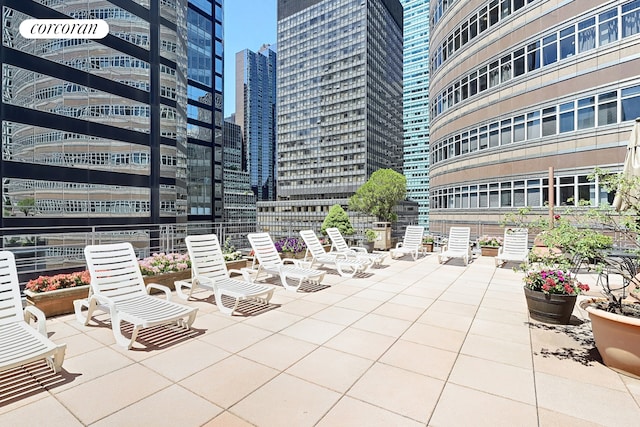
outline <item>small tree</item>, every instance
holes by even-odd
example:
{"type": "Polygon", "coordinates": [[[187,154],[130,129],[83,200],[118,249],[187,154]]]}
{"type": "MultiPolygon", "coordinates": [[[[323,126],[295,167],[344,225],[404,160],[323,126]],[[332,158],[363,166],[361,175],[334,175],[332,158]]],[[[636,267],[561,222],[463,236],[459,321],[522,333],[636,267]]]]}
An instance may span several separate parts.
{"type": "Polygon", "coordinates": [[[339,204],[334,204],[330,209],[322,224],[321,229],[322,234],[326,234],[326,229],[334,227],[339,229],[342,235],[353,235],[355,231],[346,212],[339,204]]]}
{"type": "Polygon", "coordinates": [[[372,215],[383,221],[391,222],[397,220],[397,215],[394,211],[394,206],[406,197],[406,178],[401,174],[391,169],[379,169],[373,173],[367,182],[359,188],[356,192],[349,200],[349,209],[360,212],[372,215]]]}

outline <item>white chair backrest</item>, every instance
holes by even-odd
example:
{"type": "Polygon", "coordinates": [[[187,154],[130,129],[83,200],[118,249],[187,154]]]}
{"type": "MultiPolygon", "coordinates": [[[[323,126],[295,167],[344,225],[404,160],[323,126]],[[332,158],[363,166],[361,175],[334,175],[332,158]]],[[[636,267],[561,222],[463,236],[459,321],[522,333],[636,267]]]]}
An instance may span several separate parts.
{"type": "Polygon", "coordinates": [[[0,325],[3,325],[23,320],[21,295],[20,292],[14,254],[9,251],[0,251],[0,325]]]}
{"type": "Polygon", "coordinates": [[[247,236],[253,250],[255,256],[260,264],[265,266],[270,265],[279,265],[283,263],[279,253],[278,252],[272,239],[268,233],[265,232],[261,233],[249,233],[247,236]]]}
{"type": "Polygon", "coordinates": [[[327,228],[326,231],[332,243],[332,246],[339,252],[349,251],[349,247],[342,235],[339,229],[334,227],[335,228],[327,228]]]}
{"type": "Polygon", "coordinates": [[[191,263],[192,278],[199,276],[203,276],[209,278],[228,278],[229,276],[223,254],[216,234],[207,234],[201,235],[186,236],[185,241],[191,263]]]}
{"type": "Polygon", "coordinates": [[[449,236],[447,244],[447,249],[455,251],[465,251],[469,250],[470,234],[470,227],[451,227],[449,232],[449,236]]]}
{"type": "Polygon", "coordinates": [[[300,234],[313,258],[316,258],[327,255],[322,245],[313,230],[301,230],[300,234]]]}
{"type": "Polygon", "coordinates": [[[528,250],[528,229],[524,228],[516,228],[514,229],[505,229],[503,241],[503,252],[508,253],[526,253],[528,250]]]}
{"type": "Polygon", "coordinates": [[[88,245],[84,251],[87,264],[91,279],[91,291],[96,295],[103,295],[116,301],[129,299],[141,295],[147,295],[144,282],[136,255],[130,242],[123,243],[96,245],[88,245]]]}
{"type": "Polygon", "coordinates": [[[408,248],[419,248],[422,244],[422,240],[424,232],[424,226],[407,226],[405,232],[403,240],[403,247],[408,248]]]}

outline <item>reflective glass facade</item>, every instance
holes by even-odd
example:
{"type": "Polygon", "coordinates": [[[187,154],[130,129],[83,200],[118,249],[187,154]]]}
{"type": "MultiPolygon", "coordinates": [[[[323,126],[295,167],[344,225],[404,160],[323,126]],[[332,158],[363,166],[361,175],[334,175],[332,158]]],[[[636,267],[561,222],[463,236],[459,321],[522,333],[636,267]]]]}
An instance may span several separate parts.
{"type": "Polygon", "coordinates": [[[145,0],[64,0],[0,0],[3,14],[2,53],[2,106],[0,113],[2,132],[2,226],[111,224],[181,222],[191,219],[222,220],[222,189],[216,201],[213,184],[222,185],[222,90],[215,90],[217,80],[222,81],[222,0],[197,0],[192,4],[185,0],[164,0],[156,2],[145,0]],[[101,18],[109,23],[110,34],[102,40],[63,39],[25,40],[18,32],[19,24],[27,18],[101,18]],[[221,148],[216,159],[215,143],[221,148]]]}
{"type": "Polygon", "coordinates": [[[259,201],[275,200],[276,196],[276,54],[274,46],[264,45],[257,53],[246,49],[236,54],[236,123],[241,126],[245,142],[247,169],[250,175],[252,189],[259,201]]]}
{"type": "Polygon", "coordinates": [[[404,138],[404,174],[407,180],[407,188],[408,198],[418,203],[418,223],[428,229],[429,225],[429,166],[430,162],[429,153],[429,99],[428,95],[429,83],[429,0],[401,0],[404,10],[404,63],[403,116],[404,138]]]}
{"type": "Polygon", "coordinates": [[[224,172],[224,200],[225,222],[240,222],[244,223],[255,224],[256,218],[256,197],[252,190],[249,173],[243,169],[243,139],[241,127],[231,121],[231,119],[226,119],[224,125],[224,148],[223,152],[224,172]]]}
{"type": "Polygon", "coordinates": [[[222,117],[223,97],[221,84],[223,73],[223,61],[222,0],[190,0],[187,12],[188,54],[187,122],[186,133],[189,148],[187,185],[189,189],[188,198],[188,206],[189,218],[193,220],[222,220],[224,215],[223,208],[222,154],[223,137],[223,124],[222,117]]]}

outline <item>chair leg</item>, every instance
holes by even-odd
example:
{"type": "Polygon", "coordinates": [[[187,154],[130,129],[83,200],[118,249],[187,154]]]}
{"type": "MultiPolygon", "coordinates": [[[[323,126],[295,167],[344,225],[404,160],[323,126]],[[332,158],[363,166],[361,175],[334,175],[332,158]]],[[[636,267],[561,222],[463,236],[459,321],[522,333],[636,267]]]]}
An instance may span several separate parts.
{"type": "Polygon", "coordinates": [[[231,308],[224,306],[222,298],[223,295],[221,291],[217,289],[214,290],[214,295],[219,311],[224,314],[231,316],[236,310],[240,300],[240,298],[234,298],[234,303],[231,308]]]}
{"type": "Polygon", "coordinates": [[[89,322],[93,315],[93,311],[97,308],[97,302],[93,297],[88,299],[74,300],[73,302],[75,314],[77,321],[81,323],[86,326],[89,322]],[[86,315],[84,315],[82,309],[87,306],[87,311],[86,315]]]}
{"type": "Polygon", "coordinates": [[[61,369],[64,359],[66,348],[66,344],[62,344],[57,347],[55,352],[51,358],[51,367],[54,373],[58,373],[61,369]]]}

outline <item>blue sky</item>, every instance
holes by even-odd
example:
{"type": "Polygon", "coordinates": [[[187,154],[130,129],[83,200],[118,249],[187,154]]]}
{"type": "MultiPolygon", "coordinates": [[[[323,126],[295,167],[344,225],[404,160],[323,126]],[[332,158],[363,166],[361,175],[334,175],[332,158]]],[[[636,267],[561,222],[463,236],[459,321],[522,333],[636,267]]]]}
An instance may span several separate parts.
{"type": "Polygon", "coordinates": [[[225,63],[224,88],[224,118],[235,112],[235,53],[248,48],[256,52],[263,43],[275,44],[277,40],[277,20],[276,16],[277,8],[277,0],[225,0],[223,12],[224,38],[224,59],[225,63]]]}

